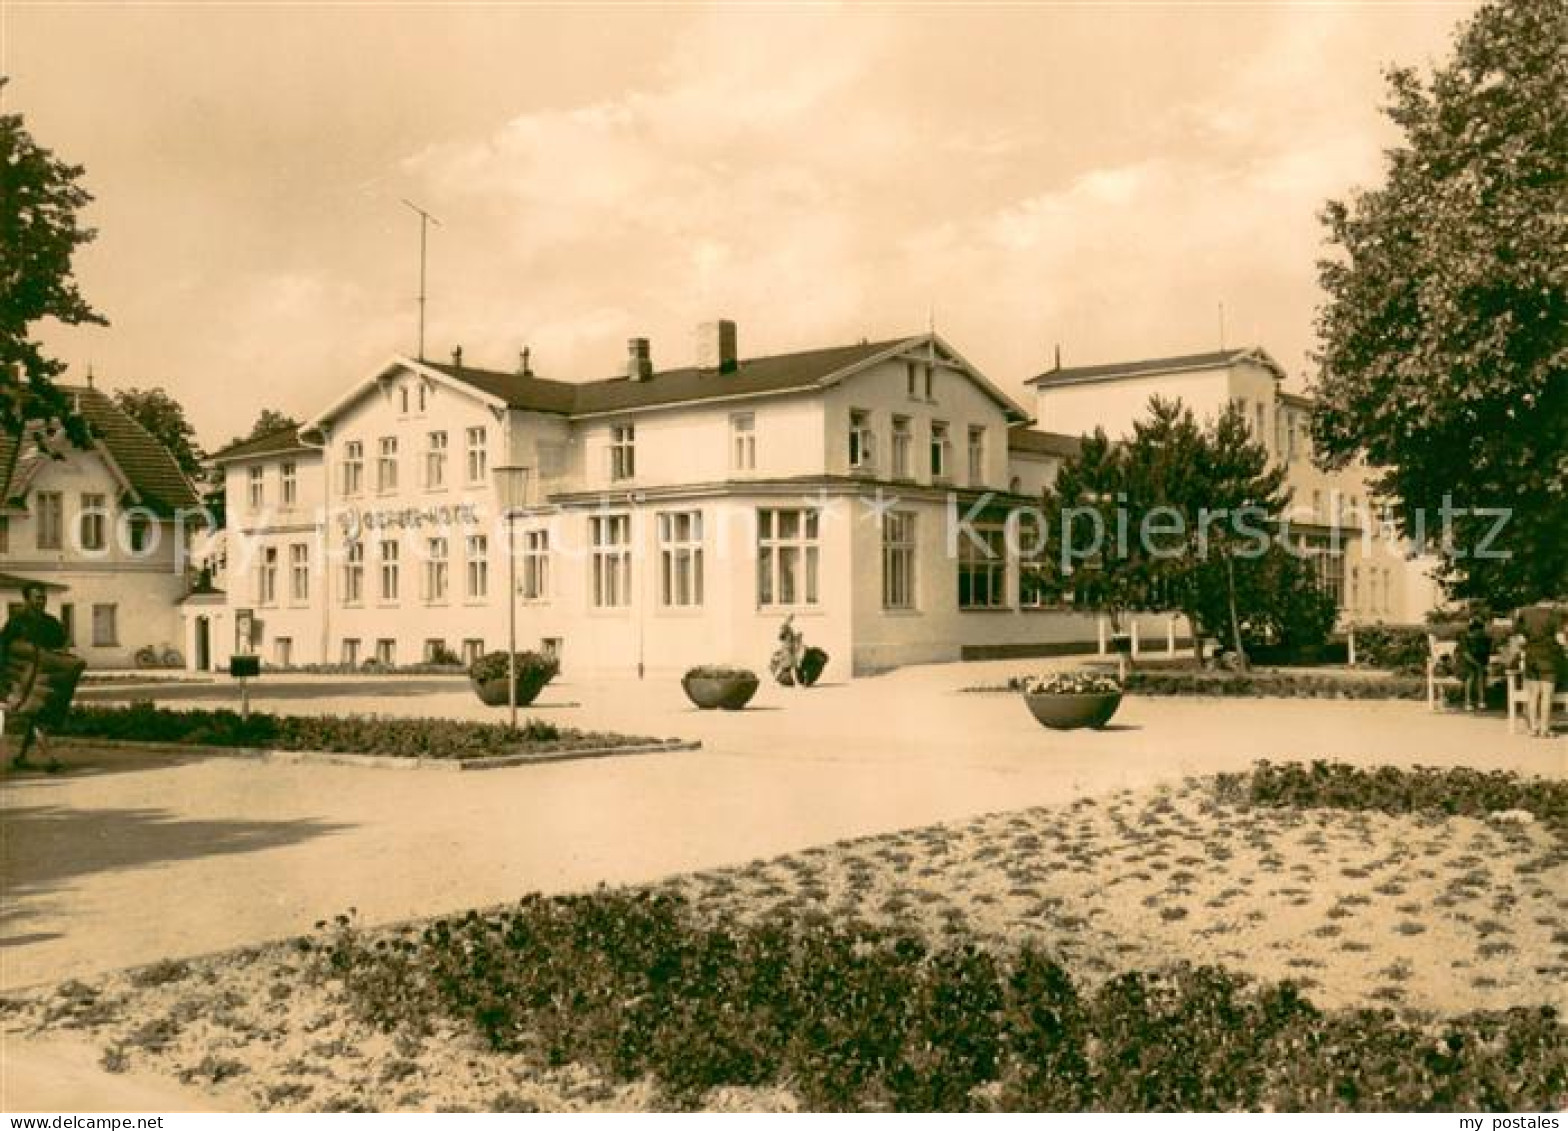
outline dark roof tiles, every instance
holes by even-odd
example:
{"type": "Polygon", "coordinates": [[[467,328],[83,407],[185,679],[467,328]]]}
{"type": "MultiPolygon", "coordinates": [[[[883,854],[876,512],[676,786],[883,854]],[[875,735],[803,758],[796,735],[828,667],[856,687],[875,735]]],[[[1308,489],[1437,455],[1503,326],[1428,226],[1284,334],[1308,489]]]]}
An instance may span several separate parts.
{"type": "Polygon", "coordinates": [[[1053,369],[1029,378],[1025,383],[1037,386],[1074,383],[1092,380],[1220,367],[1245,360],[1254,360],[1279,373],[1277,364],[1259,349],[1248,347],[1158,358],[1053,369]]]}

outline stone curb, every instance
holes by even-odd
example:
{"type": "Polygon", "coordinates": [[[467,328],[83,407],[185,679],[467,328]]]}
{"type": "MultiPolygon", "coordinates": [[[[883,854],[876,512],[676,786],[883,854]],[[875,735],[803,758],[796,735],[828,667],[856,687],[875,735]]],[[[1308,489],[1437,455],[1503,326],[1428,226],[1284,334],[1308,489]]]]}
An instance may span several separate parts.
{"type": "Polygon", "coordinates": [[[697,740],[672,739],[661,742],[551,750],[528,754],[511,754],[477,758],[421,758],[320,751],[298,751],[107,739],[97,740],[66,737],[50,739],[50,746],[62,753],[100,749],[182,756],[228,757],[289,764],[334,764],[365,768],[403,770],[433,770],[451,772],[477,771],[582,759],[697,750],[703,745],[697,740]]]}

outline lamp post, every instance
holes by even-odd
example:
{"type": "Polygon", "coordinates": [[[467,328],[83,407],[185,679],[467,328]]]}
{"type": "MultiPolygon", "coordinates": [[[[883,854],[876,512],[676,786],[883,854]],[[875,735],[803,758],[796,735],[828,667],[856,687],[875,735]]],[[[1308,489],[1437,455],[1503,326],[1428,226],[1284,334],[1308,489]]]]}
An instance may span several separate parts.
{"type": "Polygon", "coordinates": [[[508,696],[509,724],[514,730],[517,726],[516,653],[516,578],[515,523],[518,511],[526,505],[530,469],[524,466],[504,465],[495,467],[494,474],[498,500],[506,519],[506,528],[508,575],[507,595],[508,613],[508,696]]]}

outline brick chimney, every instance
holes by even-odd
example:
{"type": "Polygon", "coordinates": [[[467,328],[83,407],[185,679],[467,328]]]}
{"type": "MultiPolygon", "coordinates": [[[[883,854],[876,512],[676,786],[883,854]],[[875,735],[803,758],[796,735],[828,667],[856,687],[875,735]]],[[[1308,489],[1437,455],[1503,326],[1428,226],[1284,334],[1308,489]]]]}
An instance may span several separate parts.
{"type": "Polygon", "coordinates": [[[721,320],[703,323],[697,329],[696,363],[700,370],[725,373],[733,372],[738,366],[737,338],[737,325],[733,320],[721,320]]]}
{"type": "Polygon", "coordinates": [[[645,381],[651,378],[653,372],[651,359],[650,344],[648,338],[628,338],[627,378],[634,381],[645,381]]]}

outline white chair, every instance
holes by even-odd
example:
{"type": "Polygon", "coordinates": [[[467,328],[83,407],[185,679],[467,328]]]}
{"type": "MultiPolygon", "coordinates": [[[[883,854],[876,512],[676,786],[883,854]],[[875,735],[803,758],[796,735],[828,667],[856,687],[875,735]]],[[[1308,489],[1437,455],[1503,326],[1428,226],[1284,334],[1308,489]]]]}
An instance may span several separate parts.
{"type": "MultiPolygon", "coordinates": [[[[1516,721],[1523,713],[1526,697],[1523,672],[1521,668],[1515,667],[1507,672],[1507,713],[1509,734],[1516,733],[1516,721]]],[[[1553,713],[1555,718],[1558,711],[1568,711],[1568,690],[1558,689],[1553,694],[1553,713]]]]}
{"type": "Polygon", "coordinates": [[[1457,649],[1457,641],[1440,641],[1435,634],[1428,633],[1428,654],[1426,662],[1427,696],[1429,710],[1435,711],[1439,709],[1438,670],[1442,660],[1446,658],[1452,661],[1457,649]]]}

